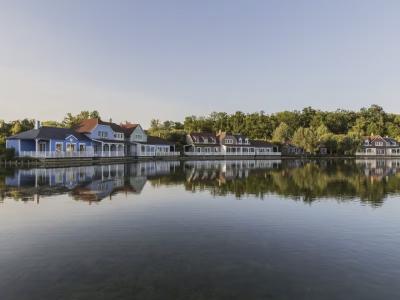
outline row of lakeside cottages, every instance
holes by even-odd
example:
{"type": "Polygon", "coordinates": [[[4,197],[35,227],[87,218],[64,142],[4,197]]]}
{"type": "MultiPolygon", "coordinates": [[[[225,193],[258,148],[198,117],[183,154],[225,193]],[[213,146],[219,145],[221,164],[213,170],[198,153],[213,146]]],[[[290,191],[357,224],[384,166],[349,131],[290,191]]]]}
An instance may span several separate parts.
{"type": "MultiPolygon", "coordinates": [[[[106,122],[96,118],[84,120],[73,129],[41,126],[37,120],[34,129],[6,138],[6,147],[15,149],[16,155],[20,157],[48,158],[89,157],[175,157],[180,156],[181,152],[176,151],[175,144],[161,138],[147,135],[139,124],[124,123],[119,125],[112,122],[106,122]]],[[[186,143],[182,154],[186,156],[242,156],[277,157],[283,155],[301,155],[305,154],[304,150],[288,143],[282,146],[281,153],[278,146],[264,141],[252,140],[241,134],[235,134],[224,132],[216,134],[210,133],[191,133],[186,136],[186,143]]],[[[366,138],[357,155],[362,156],[400,156],[400,146],[398,142],[388,137],[375,136],[366,138]]],[[[319,154],[326,155],[328,150],[322,146],[319,150],[319,154]]]]}

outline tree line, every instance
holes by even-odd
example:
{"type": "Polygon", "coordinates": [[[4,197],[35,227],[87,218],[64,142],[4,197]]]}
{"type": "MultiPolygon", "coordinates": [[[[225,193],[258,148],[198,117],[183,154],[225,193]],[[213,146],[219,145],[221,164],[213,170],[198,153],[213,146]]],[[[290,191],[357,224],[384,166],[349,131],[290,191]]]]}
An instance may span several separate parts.
{"type": "Polygon", "coordinates": [[[321,146],[325,146],[330,154],[353,154],[359,146],[363,136],[377,135],[390,136],[400,141],[400,115],[386,112],[379,105],[374,105],[355,111],[339,109],[335,111],[324,111],[315,109],[311,107],[307,107],[300,111],[284,111],[272,114],[266,114],[262,111],[253,113],[244,113],[240,111],[230,114],[223,112],[214,112],[207,116],[186,116],[183,122],[169,121],[161,122],[155,119],[151,121],[149,131],[152,134],[179,142],[179,136],[188,132],[208,132],[229,131],[235,133],[242,133],[252,139],[270,141],[280,144],[289,142],[304,149],[310,153],[316,153],[321,146]]]}
{"type": "MultiPolygon", "coordinates": [[[[377,105],[372,106],[355,111],[339,109],[335,111],[324,111],[315,109],[311,107],[307,107],[300,111],[285,111],[269,114],[262,111],[253,113],[244,113],[240,111],[230,114],[223,112],[214,112],[207,116],[186,116],[183,121],[163,121],[153,119],[148,130],[149,134],[161,137],[177,143],[179,149],[184,145],[186,132],[208,132],[229,131],[235,133],[242,133],[252,139],[269,141],[280,144],[289,142],[304,149],[310,153],[316,153],[321,146],[325,146],[330,154],[353,154],[359,146],[363,136],[377,135],[388,136],[400,140],[400,114],[388,113],[381,107],[377,105]]],[[[7,122],[0,120],[0,151],[4,151],[6,137],[34,128],[34,120],[24,119],[7,122]]],[[[68,113],[62,121],[47,121],[41,123],[46,126],[51,126],[71,128],[82,120],[89,118],[101,117],[97,110],[92,111],[83,111],[76,115],[68,113]]]]}

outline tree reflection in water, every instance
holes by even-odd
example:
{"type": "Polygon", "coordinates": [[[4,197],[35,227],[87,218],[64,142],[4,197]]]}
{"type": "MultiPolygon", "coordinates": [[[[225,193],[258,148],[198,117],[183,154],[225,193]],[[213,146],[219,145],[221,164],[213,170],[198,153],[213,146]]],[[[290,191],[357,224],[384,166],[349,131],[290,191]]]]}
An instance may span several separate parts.
{"type": "Polygon", "coordinates": [[[266,160],[200,161],[155,161],[127,164],[88,166],[66,168],[16,169],[0,169],[0,192],[1,200],[8,198],[26,201],[39,201],[40,197],[62,194],[68,194],[73,199],[94,203],[119,193],[140,194],[146,182],[156,188],[166,186],[182,186],[187,192],[209,192],[213,196],[233,195],[239,199],[250,195],[262,199],[269,194],[275,194],[287,198],[311,203],[317,199],[332,198],[342,201],[357,199],[375,206],[380,206],[388,195],[397,194],[400,190],[400,160],[368,160],[334,159],[332,160],[266,160]]]}

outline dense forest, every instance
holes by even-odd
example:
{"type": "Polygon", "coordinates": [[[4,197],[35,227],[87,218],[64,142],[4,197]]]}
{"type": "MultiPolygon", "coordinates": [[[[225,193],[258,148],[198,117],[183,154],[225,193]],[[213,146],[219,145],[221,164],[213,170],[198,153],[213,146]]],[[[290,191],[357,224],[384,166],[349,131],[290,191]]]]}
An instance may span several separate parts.
{"type": "Polygon", "coordinates": [[[289,142],[302,148],[311,153],[315,153],[321,144],[326,146],[330,154],[351,154],[355,152],[363,136],[376,135],[390,136],[400,141],[400,115],[386,112],[379,105],[373,105],[368,108],[363,108],[357,112],[339,109],[332,112],[317,110],[310,107],[305,108],[301,111],[285,111],[267,115],[263,111],[254,113],[244,113],[239,111],[230,115],[224,112],[214,112],[207,116],[188,116],[182,122],[152,120],[149,133],[179,142],[182,135],[186,132],[201,131],[218,132],[219,130],[245,134],[251,138],[281,143],[289,142]]]}
{"type": "MultiPolygon", "coordinates": [[[[331,154],[352,154],[358,147],[363,136],[376,135],[390,136],[400,141],[400,115],[386,112],[379,105],[373,105],[368,108],[363,108],[357,112],[339,109],[334,112],[318,110],[308,107],[300,111],[285,111],[272,114],[266,114],[262,111],[253,113],[245,113],[238,111],[232,114],[221,112],[214,112],[207,116],[188,116],[182,121],[161,121],[153,119],[148,130],[149,134],[162,137],[177,143],[179,148],[185,142],[185,133],[204,131],[210,132],[227,131],[245,134],[251,138],[269,141],[280,144],[288,142],[300,147],[311,153],[315,153],[320,145],[325,145],[331,154]]],[[[25,119],[8,122],[0,120],[0,153],[5,147],[5,137],[34,128],[34,120],[25,119]]],[[[83,111],[76,115],[68,113],[62,121],[46,121],[41,123],[46,126],[72,127],[83,119],[97,117],[101,117],[97,111],[83,111]]]]}

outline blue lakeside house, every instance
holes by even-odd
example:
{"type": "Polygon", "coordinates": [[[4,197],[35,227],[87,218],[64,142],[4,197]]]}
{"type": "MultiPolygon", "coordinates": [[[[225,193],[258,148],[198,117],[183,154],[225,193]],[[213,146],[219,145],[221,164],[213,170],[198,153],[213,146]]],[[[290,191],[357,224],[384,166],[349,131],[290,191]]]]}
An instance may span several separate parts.
{"type": "Polygon", "coordinates": [[[40,126],[40,122],[36,122],[34,129],[6,138],[6,147],[15,149],[16,155],[20,157],[51,158],[66,158],[85,157],[89,158],[98,157],[134,157],[149,156],[153,157],[158,156],[178,156],[180,153],[175,151],[175,144],[158,137],[148,136],[139,124],[134,124],[128,123],[119,125],[115,123],[102,121],[100,118],[85,119],[72,129],[64,128],[40,126]]]}
{"type": "Polygon", "coordinates": [[[79,125],[74,128],[77,133],[83,134],[92,141],[93,146],[94,156],[107,157],[121,157],[125,156],[125,138],[124,129],[120,126],[114,123],[110,122],[105,122],[98,118],[91,119],[87,119],[82,121],[79,125]]]}
{"type": "Polygon", "coordinates": [[[14,148],[16,155],[22,157],[26,156],[40,158],[52,158],[75,157],[92,157],[94,154],[92,140],[85,135],[68,128],[48,127],[41,127],[39,122],[36,122],[35,128],[7,138],[6,141],[6,148],[14,148]]]}

